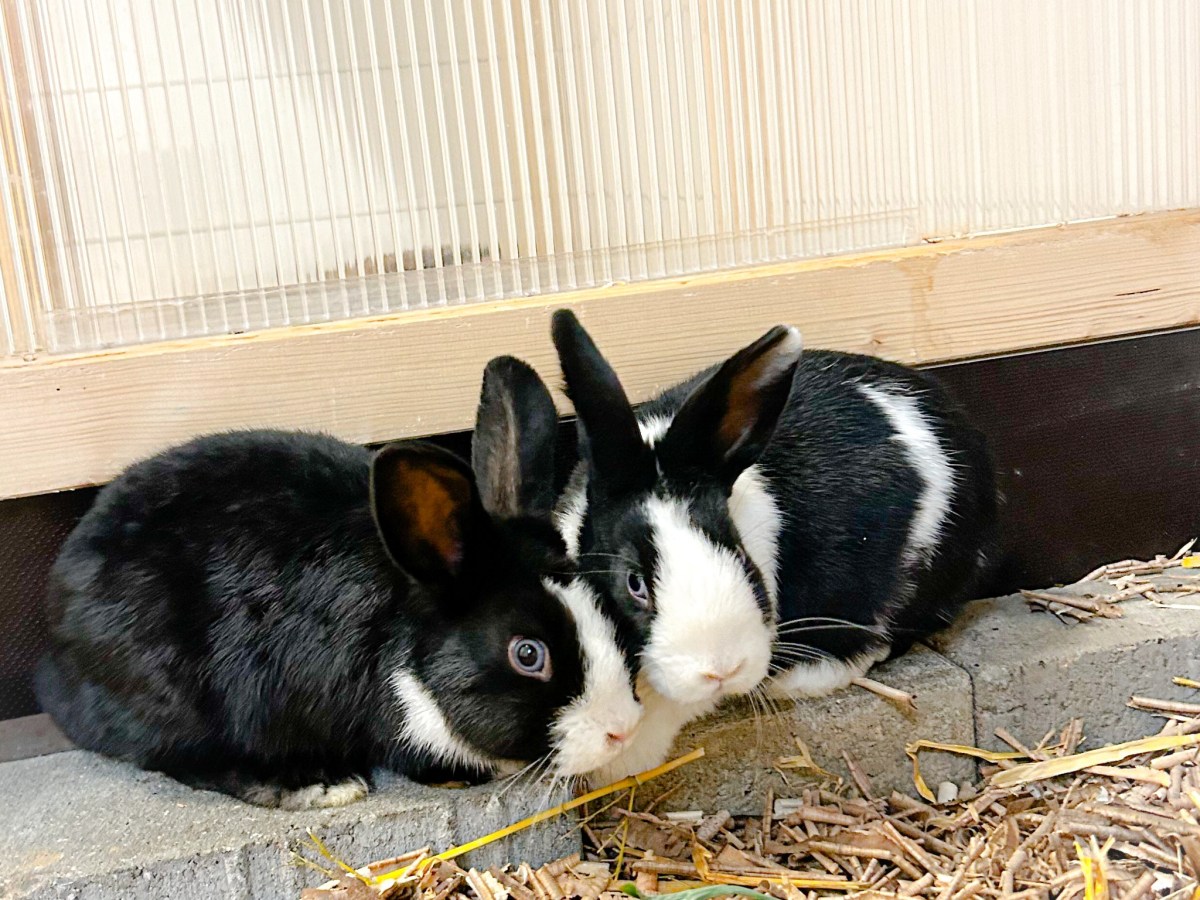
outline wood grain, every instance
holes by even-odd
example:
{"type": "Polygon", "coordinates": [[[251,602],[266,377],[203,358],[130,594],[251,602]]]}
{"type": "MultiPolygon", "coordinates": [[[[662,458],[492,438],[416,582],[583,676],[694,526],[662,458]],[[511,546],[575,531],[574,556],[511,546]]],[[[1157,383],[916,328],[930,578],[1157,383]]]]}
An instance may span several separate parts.
{"type": "Polygon", "coordinates": [[[498,352],[527,358],[556,388],[559,380],[548,334],[550,312],[564,305],[575,309],[615,365],[633,398],[641,398],[741,346],[778,321],[799,325],[807,345],[867,352],[914,364],[969,358],[1200,323],[1200,211],[1190,210],[1089,223],[836,258],[787,263],[486,304],[90,353],[0,364],[0,498],[32,494],[104,482],[135,459],[204,431],[252,426],[321,429],[353,441],[370,442],[470,428],[483,365],[498,352]]]}

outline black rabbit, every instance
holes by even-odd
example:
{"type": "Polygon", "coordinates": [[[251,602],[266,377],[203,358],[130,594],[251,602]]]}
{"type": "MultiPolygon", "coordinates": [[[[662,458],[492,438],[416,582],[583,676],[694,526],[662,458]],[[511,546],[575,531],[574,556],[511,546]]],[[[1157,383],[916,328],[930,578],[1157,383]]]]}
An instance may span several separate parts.
{"type": "Polygon", "coordinates": [[[134,465],[104,490],[67,541],[52,571],[48,612],[53,644],[36,678],[41,705],[77,745],[259,804],[289,808],[340,805],[364,796],[372,768],[385,767],[417,779],[482,779],[550,754],[559,774],[587,773],[618,754],[642,717],[624,657],[594,595],[576,580],[551,520],[555,411],[546,388],[527,365],[502,356],[486,369],[470,466],[445,450],[420,442],[394,443],[375,453],[317,434],[251,431],[203,437],[134,465]]]}

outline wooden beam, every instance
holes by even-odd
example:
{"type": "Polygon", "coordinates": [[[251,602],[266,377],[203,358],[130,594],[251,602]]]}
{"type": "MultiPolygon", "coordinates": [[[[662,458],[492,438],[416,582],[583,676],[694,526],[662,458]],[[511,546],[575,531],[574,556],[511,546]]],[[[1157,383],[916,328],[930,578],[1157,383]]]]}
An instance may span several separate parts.
{"type": "Polygon", "coordinates": [[[556,386],[559,379],[548,334],[549,314],[561,305],[575,307],[637,400],[727,354],[778,321],[795,323],[809,345],[870,353],[909,363],[944,361],[1177,327],[1200,323],[1200,211],[1191,210],[1101,221],[828,259],[793,262],[479,305],[274,330],[0,364],[0,498],[40,493],[107,481],[135,459],[203,432],[249,426],[320,429],[354,441],[369,442],[470,428],[483,365],[493,354],[510,353],[526,358],[556,386]]]}

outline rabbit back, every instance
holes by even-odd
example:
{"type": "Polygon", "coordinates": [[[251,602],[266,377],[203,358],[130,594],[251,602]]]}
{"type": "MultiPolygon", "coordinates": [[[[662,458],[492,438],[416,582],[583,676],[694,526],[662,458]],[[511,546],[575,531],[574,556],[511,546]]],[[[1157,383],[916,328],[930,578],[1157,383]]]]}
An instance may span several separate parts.
{"type": "Polygon", "coordinates": [[[136,465],[104,490],[65,545],[52,572],[48,606],[53,648],[38,676],[42,704],[76,743],[153,768],[220,768],[225,761],[257,767],[356,770],[380,743],[362,710],[388,718],[377,673],[381,640],[404,641],[395,627],[395,600],[402,577],[389,566],[377,539],[368,504],[369,452],[320,435],[246,431],[202,438],[136,465]]]}
{"type": "Polygon", "coordinates": [[[902,653],[916,640],[944,626],[976,588],[993,556],[996,508],[994,464],[984,438],[931,374],[873,358],[829,351],[808,351],[800,358],[791,395],[770,442],[748,477],[763,480],[782,518],[776,556],[781,639],[788,640],[787,623],[797,622],[793,639],[843,660],[885,644],[888,654],[902,653]],[[815,622],[822,617],[847,620],[881,630],[881,641],[867,631],[815,622]]]}

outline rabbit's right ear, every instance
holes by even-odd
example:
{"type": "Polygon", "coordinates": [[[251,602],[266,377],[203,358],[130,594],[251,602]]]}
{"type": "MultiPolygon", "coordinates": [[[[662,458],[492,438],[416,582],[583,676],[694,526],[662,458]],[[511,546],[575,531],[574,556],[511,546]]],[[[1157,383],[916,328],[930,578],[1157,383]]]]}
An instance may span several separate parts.
{"type": "Polygon", "coordinates": [[[503,518],[526,516],[549,519],[554,505],[554,472],[558,422],[553,400],[543,381],[530,366],[510,355],[491,359],[485,369],[472,446],[472,466],[483,507],[492,516],[503,518]]]}
{"type": "Polygon", "coordinates": [[[461,571],[466,549],[481,512],[470,468],[455,455],[434,445],[414,441],[387,445],[373,457],[371,475],[371,508],[385,547],[396,564],[420,581],[444,582],[456,578],[461,571]]]}
{"type": "Polygon", "coordinates": [[[559,357],[568,395],[573,403],[581,428],[580,448],[599,482],[610,492],[633,491],[651,486],[655,476],[654,454],[642,439],[635,415],[616,373],[600,353],[594,342],[571,311],[561,308],[553,314],[552,336],[559,357]]]}
{"type": "Polygon", "coordinates": [[[659,458],[666,472],[699,471],[719,475],[731,486],[738,476],[757,460],[771,438],[789,397],[802,349],[801,336],[795,328],[777,325],[757,340],[735,353],[687,397],[659,444],[659,458]]]}

